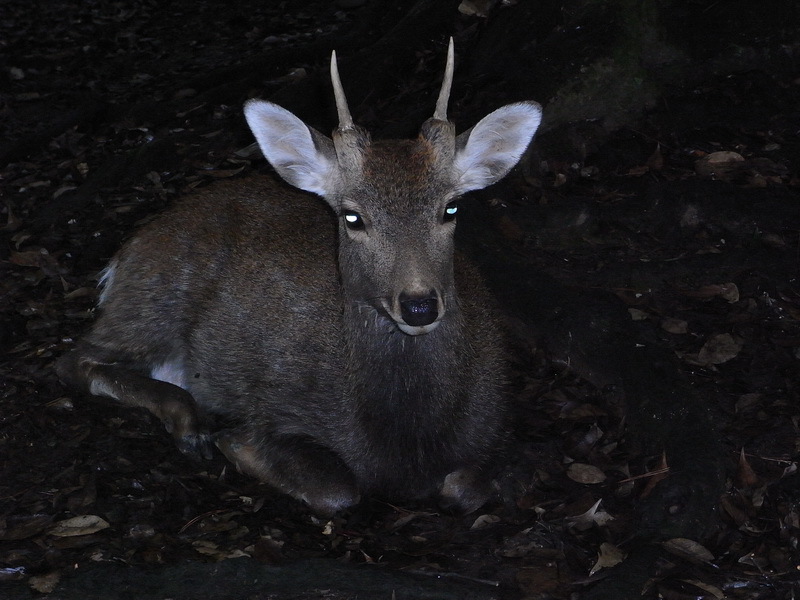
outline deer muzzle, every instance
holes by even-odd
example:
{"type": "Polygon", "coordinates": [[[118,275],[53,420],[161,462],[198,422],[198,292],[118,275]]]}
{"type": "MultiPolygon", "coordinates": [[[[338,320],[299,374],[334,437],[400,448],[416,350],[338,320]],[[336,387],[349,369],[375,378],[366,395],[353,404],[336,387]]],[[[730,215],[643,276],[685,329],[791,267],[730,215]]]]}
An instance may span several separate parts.
{"type": "MultiPolygon", "coordinates": [[[[409,335],[417,335],[426,334],[435,329],[443,312],[443,308],[440,296],[435,289],[423,294],[400,293],[395,303],[399,306],[399,313],[400,319],[396,319],[399,329],[409,335]]],[[[396,315],[398,311],[393,311],[396,315]]]]}

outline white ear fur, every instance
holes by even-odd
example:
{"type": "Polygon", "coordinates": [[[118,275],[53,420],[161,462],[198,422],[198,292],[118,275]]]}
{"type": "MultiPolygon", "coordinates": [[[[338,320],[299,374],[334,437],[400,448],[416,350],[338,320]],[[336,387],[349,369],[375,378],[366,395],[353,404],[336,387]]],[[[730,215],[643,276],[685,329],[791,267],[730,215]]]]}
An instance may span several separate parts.
{"type": "Polygon", "coordinates": [[[541,121],[541,106],[534,102],[521,102],[504,106],[488,115],[475,125],[471,130],[460,135],[457,141],[457,150],[453,165],[457,191],[460,194],[471,190],[482,189],[498,181],[510,171],[517,163],[533,137],[541,121]],[[467,136],[466,144],[463,143],[463,136],[467,136]]]}
{"type": "MultiPolygon", "coordinates": [[[[245,104],[244,113],[248,124],[257,141],[264,156],[283,179],[295,187],[324,196],[328,196],[334,183],[336,165],[314,142],[314,137],[308,126],[291,112],[273,103],[257,100],[250,100],[245,104]]],[[[323,137],[317,133],[318,138],[323,137]]]]}

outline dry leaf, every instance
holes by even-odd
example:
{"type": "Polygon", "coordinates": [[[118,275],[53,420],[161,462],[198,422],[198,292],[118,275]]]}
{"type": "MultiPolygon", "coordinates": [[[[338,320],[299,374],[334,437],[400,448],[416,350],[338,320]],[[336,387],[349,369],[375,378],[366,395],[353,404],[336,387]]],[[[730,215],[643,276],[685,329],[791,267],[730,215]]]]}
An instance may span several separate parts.
{"type": "Polygon", "coordinates": [[[598,554],[598,559],[590,571],[590,575],[594,575],[598,571],[603,568],[608,568],[616,566],[624,560],[626,556],[624,552],[614,545],[610,543],[605,542],[600,545],[600,550],[598,554]]]}
{"type": "Polygon", "coordinates": [[[661,323],[661,327],[666,331],[673,334],[684,334],[688,332],[688,325],[687,321],[679,319],[673,318],[665,318],[661,323]]]}
{"type": "Polygon", "coordinates": [[[207,171],[203,171],[203,175],[209,176],[216,179],[222,179],[232,177],[242,172],[246,167],[242,166],[237,168],[231,169],[216,169],[207,171]]]}
{"type": "Polygon", "coordinates": [[[249,557],[249,554],[238,549],[228,550],[220,547],[216,544],[208,540],[197,540],[191,544],[198,553],[211,557],[218,561],[234,558],[249,557]]]}
{"type": "Polygon", "coordinates": [[[567,470],[567,476],[574,481],[584,484],[596,484],[605,481],[606,475],[598,468],[592,465],[581,463],[571,463],[567,470]]]}
{"type": "Polygon", "coordinates": [[[749,516],[747,513],[747,506],[742,506],[748,501],[739,495],[734,496],[728,495],[723,495],[720,500],[720,503],[723,509],[734,522],[737,527],[742,527],[749,520],[749,516]]]}
{"type": "Polygon", "coordinates": [[[469,16],[487,17],[497,0],[463,0],[458,7],[458,11],[462,14],[469,16]]]}
{"type": "Polygon", "coordinates": [[[560,594],[564,586],[568,584],[568,578],[564,570],[558,566],[558,562],[554,560],[550,563],[539,565],[535,567],[524,567],[518,570],[515,576],[518,586],[523,592],[527,593],[526,598],[536,598],[555,597],[560,594]]]}
{"type": "Polygon", "coordinates": [[[498,516],[489,514],[485,514],[477,517],[470,528],[472,530],[481,529],[498,522],[501,520],[498,516]]]}
{"type": "Polygon", "coordinates": [[[722,164],[732,162],[742,162],[746,159],[740,154],[732,151],[716,151],[718,152],[713,152],[700,159],[712,164],[722,164]]]}
{"type": "Polygon", "coordinates": [[[708,299],[720,297],[731,303],[737,302],[740,298],[738,286],[732,282],[720,284],[709,284],[693,290],[683,290],[681,293],[686,296],[695,298],[708,299]]]}
{"type": "Polygon", "coordinates": [[[718,600],[724,600],[726,594],[720,588],[704,582],[696,580],[683,580],[707,592],[711,595],[718,600]]]}
{"type": "Polygon", "coordinates": [[[48,253],[46,249],[40,248],[41,249],[21,252],[11,252],[8,259],[11,263],[19,266],[34,267],[40,267],[48,259],[48,253]]]}
{"type": "Polygon", "coordinates": [[[683,558],[695,564],[706,564],[714,560],[714,555],[702,545],[695,541],[687,538],[673,538],[662,543],[662,546],[670,553],[683,558]]]}
{"type": "Polygon", "coordinates": [[[712,177],[723,180],[729,179],[733,175],[737,173],[744,165],[745,159],[739,153],[728,151],[720,151],[709,154],[695,162],[695,172],[701,176],[712,177]]]}
{"type": "Polygon", "coordinates": [[[53,592],[60,580],[60,572],[54,571],[44,575],[39,575],[31,577],[28,581],[29,586],[37,592],[47,594],[53,592]]]}
{"type": "Polygon", "coordinates": [[[579,531],[584,531],[595,525],[602,527],[609,521],[615,518],[607,512],[598,510],[602,500],[598,500],[589,510],[579,515],[572,517],[568,517],[567,521],[570,527],[579,531]]]}
{"type": "Polygon", "coordinates": [[[0,568],[0,583],[19,581],[25,578],[26,574],[26,570],[25,567],[20,566],[18,567],[6,567],[0,568]]]}
{"type": "Polygon", "coordinates": [[[502,546],[497,552],[498,555],[509,558],[517,558],[527,556],[533,550],[537,548],[542,548],[542,542],[535,537],[530,535],[532,528],[528,528],[504,540],[502,546]]]}
{"type": "Polygon", "coordinates": [[[737,414],[740,414],[754,410],[761,404],[763,396],[760,392],[753,392],[741,395],[736,403],[735,408],[737,414]]]}
{"type": "Polygon", "coordinates": [[[583,404],[565,407],[561,414],[560,414],[558,418],[570,420],[585,420],[596,417],[605,417],[608,413],[605,409],[597,405],[589,403],[585,403],[583,404]]]}
{"type": "Polygon", "coordinates": [[[641,321],[649,319],[649,314],[645,311],[639,309],[633,308],[628,308],[628,311],[633,321],[641,321]]]}
{"type": "Polygon", "coordinates": [[[395,521],[389,528],[392,532],[404,526],[414,520],[420,517],[431,517],[435,516],[435,513],[415,511],[409,511],[395,521]]]}
{"type": "Polygon", "coordinates": [[[14,518],[12,517],[0,520],[0,540],[9,541],[21,540],[32,537],[42,532],[52,522],[52,516],[44,514],[34,514],[14,518]]]}
{"type": "Polygon", "coordinates": [[[720,296],[728,302],[733,303],[738,302],[740,298],[740,295],[737,284],[730,282],[728,283],[720,285],[720,296]]]}
{"type": "Polygon", "coordinates": [[[642,498],[646,498],[650,494],[657,484],[668,476],[669,470],[669,466],[667,461],[666,454],[662,451],[661,459],[658,467],[654,470],[643,475],[649,477],[648,481],[640,496],[642,498]]]}
{"type": "Polygon", "coordinates": [[[745,455],[743,447],[742,448],[737,468],[736,476],[735,478],[737,486],[741,488],[753,488],[760,484],[760,479],[756,473],[754,472],[745,455]]]}
{"type": "Polygon", "coordinates": [[[69,537],[87,535],[98,532],[111,526],[104,520],[100,517],[95,515],[83,515],[58,522],[48,533],[51,535],[59,537],[69,537]]]}
{"type": "Polygon", "coordinates": [[[731,334],[718,334],[709,338],[700,350],[697,357],[698,362],[702,365],[713,365],[725,363],[736,357],[742,349],[743,341],[741,338],[734,338],[731,334]]]}

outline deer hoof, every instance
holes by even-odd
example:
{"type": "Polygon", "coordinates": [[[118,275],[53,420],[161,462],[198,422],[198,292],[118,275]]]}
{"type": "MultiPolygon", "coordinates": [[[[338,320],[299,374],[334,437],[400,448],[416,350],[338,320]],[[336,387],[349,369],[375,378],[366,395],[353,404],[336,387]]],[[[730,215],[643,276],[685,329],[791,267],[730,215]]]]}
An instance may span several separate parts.
{"type": "Polygon", "coordinates": [[[194,458],[201,458],[207,460],[213,459],[213,443],[209,434],[204,432],[194,434],[188,434],[176,439],[176,444],[181,453],[194,458]]]}

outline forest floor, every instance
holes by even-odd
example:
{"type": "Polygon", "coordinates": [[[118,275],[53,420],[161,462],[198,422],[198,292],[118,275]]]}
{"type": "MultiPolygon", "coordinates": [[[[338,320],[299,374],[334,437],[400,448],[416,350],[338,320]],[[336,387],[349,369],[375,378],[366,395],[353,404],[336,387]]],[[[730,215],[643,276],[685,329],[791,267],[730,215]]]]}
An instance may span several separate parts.
{"type": "MultiPolygon", "coordinates": [[[[241,118],[241,100],[271,92],[324,66],[324,55],[298,60],[290,50],[349,25],[357,15],[327,1],[239,2],[224,6],[203,2],[113,1],[31,3],[11,0],[0,5],[0,117],[3,129],[0,158],[0,596],[27,598],[54,591],[52,598],[395,598],[570,598],[622,561],[635,526],[637,501],[648,493],[660,456],[634,456],[619,416],[605,401],[608,393],[553,365],[545,352],[520,341],[515,362],[516,437],[498,481],[498,498],[475,514],[455,517],[426,504],[397,506],[375,498],[330,521],[314,517],[304,506],[236,472],[221,456],[200,464],[180,454],[161,425],[148,414],[78,395],[60,385],[52,364],[86,328],[94,315],[96,275],[134,225],[191,189],[265,168],[257,153],[242,151],[252,142],[241,118]],[[266,71],[235,80],[242,89],[222,91],[225,74],[259,59],[272,47],[282,49],[266,71]],[[258,571],[237,572],[245,563],[268,567],[272,583],[255,582],[258,571]],[[102,571],[103,582],[80,576],[102,571]],[[366,581],[377,571],[386,581],[366,581]]],[[[557,161],[518,170],[492,199],[501,235],[518,245],[529,264],[570,287],[614,294],[634,319],[679,358],[696,396],[706,402],[726,451],[729,470],[715,521],[702,539],[666,541],[668,553],[643,597],[786,599],[800,597],[800,282],[800,71],[772,69],[710,79],[701,86],[674,90],[634,128],[620,128],[579,161],[557,161]]],[[[440,76],[440,43],[419,54],[415,79],[398,83],[398,96],[410,101],[440,76]]],[[[378,102],[363,124],[374,125],[392,102],[378,102]]],[[[504,89],[485,96],[489,110],[504,103],[504,89]]]]}

